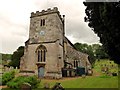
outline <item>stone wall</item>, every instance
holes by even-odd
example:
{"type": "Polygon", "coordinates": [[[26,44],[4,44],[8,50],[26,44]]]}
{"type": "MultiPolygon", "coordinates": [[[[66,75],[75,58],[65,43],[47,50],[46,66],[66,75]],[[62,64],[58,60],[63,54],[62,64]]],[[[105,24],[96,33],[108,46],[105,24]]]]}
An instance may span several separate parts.
{"type": "Polygon", "coordinates": [[[88,59],[88,55],[79,51],[78,52],[72,44],[71,42],[70,44],[70,40],[69,42],[67,38],[66,47],[66,61],[70,63],[74,66],[74,61],[77,61],[81,63],[77,65],[79,66],[77,67],[84,67],[86,72],[87,72],[87,71],[91,66],[91,65],[88,59]]]}
{"type": "MultiPolygon", "coordinates": [[[[45,76],[46,76],[51,73],[57,73],[55,72],[61,73],[61,69],[63,66],[63,50],[61,46],[59,45],[59,41],[55,42],[57,43],[48,43],[44,44],[43,42],[42,46],[43,44],[45,46],[47,50],[46,55],[45,70],[45,76]]],[[[24,53],[26,53],[23,57],[22,56],[23,60],[21,58],[21,67],[20,65],[21,71],[24,70],[30,71],[34,71],[37,76],[38,72],[38,68],[37,64],[38,60],[37,56],[38,58],[36,51],[37,47],[41,44],[33,44],[29,45],[28,46],[28,51],[24,53]]]]}
{"type": "Polygon", "coordinates": [[[30,28],[29,35],[30,43],[46,42],[55,41],[57,39],[63,39],[63,24],[60,18],[59,19],[59,14],[55,13],[48,13],[44,15],[43,13],[40,17],[39,15],[35,17],[32,17],[30,21],[30,28]],[[45,19],[45,25],[43,26],[41,26],[41,23],[40,25],[42,19],[45,19]],[[40,35],[41,30],[44,34],[42,35],[40,35]]]}

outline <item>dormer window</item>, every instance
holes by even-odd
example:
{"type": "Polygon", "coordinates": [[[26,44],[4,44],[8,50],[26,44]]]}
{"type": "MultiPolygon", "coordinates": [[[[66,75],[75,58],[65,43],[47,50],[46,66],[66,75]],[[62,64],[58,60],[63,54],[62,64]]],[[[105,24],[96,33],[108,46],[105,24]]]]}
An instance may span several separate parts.
{"type": "Polygon", "coordinates": [[[45,26],[45,19],[41,19],[40,24],[40,26],[45,26]]]}

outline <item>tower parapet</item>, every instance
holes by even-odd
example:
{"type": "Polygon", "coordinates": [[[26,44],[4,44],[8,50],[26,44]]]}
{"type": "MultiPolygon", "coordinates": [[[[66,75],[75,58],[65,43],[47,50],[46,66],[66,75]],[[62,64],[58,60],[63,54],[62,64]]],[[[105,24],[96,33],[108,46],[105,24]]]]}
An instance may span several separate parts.
{"type": "Polygon", "coordinates": [[[31,17],[30,18],[36,17],[49,14],[56,13],[57,13],[61,20],[62,20],[62,16],[61,18],[60,12],[59,12],[57,7],[52,8],[54,9],[49,8],[46,10],[42,10],[41,12],[37,11],[35,13],[33,12],[31,13],[31,17]]]}

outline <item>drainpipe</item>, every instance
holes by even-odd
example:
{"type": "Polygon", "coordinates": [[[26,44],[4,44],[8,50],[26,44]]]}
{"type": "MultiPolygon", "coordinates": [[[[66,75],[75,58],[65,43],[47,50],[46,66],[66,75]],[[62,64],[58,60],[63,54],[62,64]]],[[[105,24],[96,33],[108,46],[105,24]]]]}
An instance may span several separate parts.
{"type": "Polygon", "coordinates": [[[64,43],[65,31],[65,15],[63,15],[62,24],[63,22],[63,59],[65,63],[65,48],[64,43]]]}

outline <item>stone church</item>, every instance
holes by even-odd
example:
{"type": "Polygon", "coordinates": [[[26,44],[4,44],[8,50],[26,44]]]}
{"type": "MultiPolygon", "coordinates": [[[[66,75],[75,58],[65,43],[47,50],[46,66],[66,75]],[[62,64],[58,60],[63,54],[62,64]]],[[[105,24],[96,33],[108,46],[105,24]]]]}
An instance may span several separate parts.
{"type": "Polygon", "coordinates": [[[87,72],[87,69],[91,67],[91,65],[88,59],[88,55],[84,53],[77,51],[72,43],[65,37],[65,33],[64,24],[65,15],[61,16],[59,11],[57,7],[55,7],[52,9],[42,10],[41,12],[37,11],[35,13],[33,12],[31,13],[30,22],[29,34],[29,38],[25,43],[24,55],[23,56],[21,59],[20,64],[20,74],[25,75],[36,75],[39,77],[45,77],[62,78],[63,76],[62,68],[71,69],[75,69],[78,67],[84,67],[86,72],[87,72]]]}

